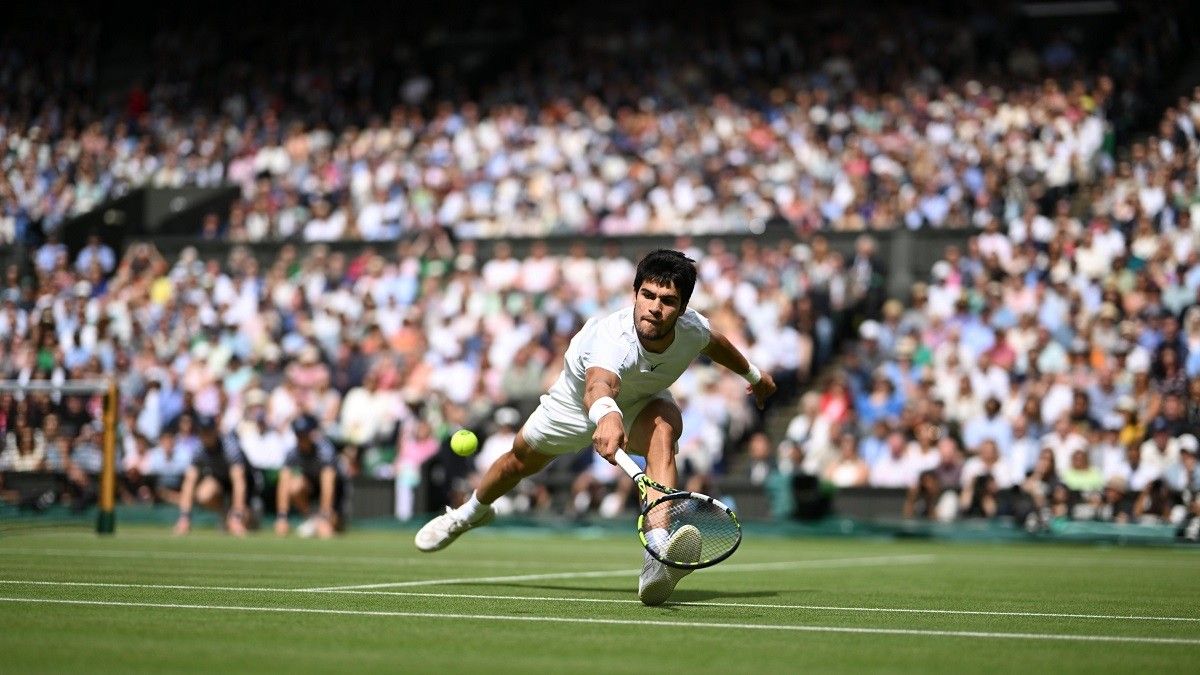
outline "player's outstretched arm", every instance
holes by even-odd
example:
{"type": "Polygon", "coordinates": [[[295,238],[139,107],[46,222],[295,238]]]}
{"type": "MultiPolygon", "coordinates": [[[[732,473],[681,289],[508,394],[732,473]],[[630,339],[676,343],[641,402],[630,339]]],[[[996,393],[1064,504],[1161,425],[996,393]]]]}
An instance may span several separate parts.
{"type": "Polygon", "coordinates": [[[747,393],[754,394],[756,404],[759,409],[763,409],[765,402],[776,390],[776,386],[770,374],[761,372],[722,334],[716,331],[712,331],[709,344],[701,351],[706,355],[720,365],[736,373],[748,381],[747,393]]]}
{"type": "Polygon", "coordinates": [[[615,453],[618,448],[624,448],[626,442],[622,415],[615,402],[620,389],[620,379],[617,374],[604,368],[592,367],[586,371],[583,405],[596,428],[593,434],[593,446],[600,455],[610,462],[615,463],[615,453]]]}

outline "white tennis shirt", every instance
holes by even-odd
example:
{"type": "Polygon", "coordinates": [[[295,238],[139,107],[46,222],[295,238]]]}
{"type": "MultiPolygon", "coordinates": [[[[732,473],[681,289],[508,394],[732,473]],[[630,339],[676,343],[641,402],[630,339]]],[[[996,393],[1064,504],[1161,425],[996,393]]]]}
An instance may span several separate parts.
{"type": "Polygon", "coordinates": [[[708,344],[712,335],[709,321],[693,309],[686,309],[677,320],[674,340],[663,353],[648,352],[642,345],[635,331],[632,306],[603,317],[591,318],[571,341],[565,356],[565,368],[547,393],[558,403],[569,409],[582,410],[586,373],[590,367],[600,367],[617,374],[620,379],[620,390],[615,402],[622,410],[657,395],[673,384],[708,344]]]}

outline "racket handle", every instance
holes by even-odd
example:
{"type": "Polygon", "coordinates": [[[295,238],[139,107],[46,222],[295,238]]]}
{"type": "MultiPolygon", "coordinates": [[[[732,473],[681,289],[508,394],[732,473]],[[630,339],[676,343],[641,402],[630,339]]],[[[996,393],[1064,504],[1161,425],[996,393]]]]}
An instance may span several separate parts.
{"type": "Polygon", "coordinates": [[[618,448],[615,453],[615,463],[628,474],[632,478],[636,480],[638,476],[644,473],[641,469],[629,456],[623,449],[618,448]]]}

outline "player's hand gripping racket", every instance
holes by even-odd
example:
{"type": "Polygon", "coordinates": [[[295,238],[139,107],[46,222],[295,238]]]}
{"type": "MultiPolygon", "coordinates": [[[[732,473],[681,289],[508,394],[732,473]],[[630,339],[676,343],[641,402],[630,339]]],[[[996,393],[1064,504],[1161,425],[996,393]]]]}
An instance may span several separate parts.
{"type": "Polygon", "coordinates": [[[615,461],[637,484],[644,506],[637,522],[638,533],[642,544],[653,557],[669,566],[684,569],[698,569],[714,565],[731,556],[741,543],[742,529],[735,513],[720,501],[703,494],[679,490],[665,486],[650,479],[622,449],[616,449],[615,461]],[[694,538],[698,535],[699,545],[672,546],[678,535],[694,538]],[[663,493],[652,501],[647,497],[650,490],[663,493]]]}

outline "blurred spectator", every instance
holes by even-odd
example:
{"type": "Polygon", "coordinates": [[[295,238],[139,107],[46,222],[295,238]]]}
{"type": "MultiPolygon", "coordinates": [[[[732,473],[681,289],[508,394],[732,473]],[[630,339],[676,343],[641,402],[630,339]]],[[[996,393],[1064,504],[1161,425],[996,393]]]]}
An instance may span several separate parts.
{"type": "Polygon", "coordinates": [[[826,467],[823,478],[838,487],[859,487],[868,485],[870,469],[865,461],[858,454],[856,437],[853,433],[847,432],[839,436],[838,443],[839,456],[826,467]]]}
{"type": "Polygon", "coordinates": [[[920,471],[920,460],[910,449],[902,433],[894,430],[887,437],[887,453],[877,460],[870,470],[869,481],[872,486],[895,488],[909,487],[915,483],[920,471]]]}
{"type": "Polygon", "coordinates": [[[159,437],[157,445],[148,452],[147,471],[155,479],[154,490],[156,500],[170,504],[177,505],[182,484],[186,471],[192,460],[191,453],[180,446],[176,428],[168,428],[159,437]]]}

